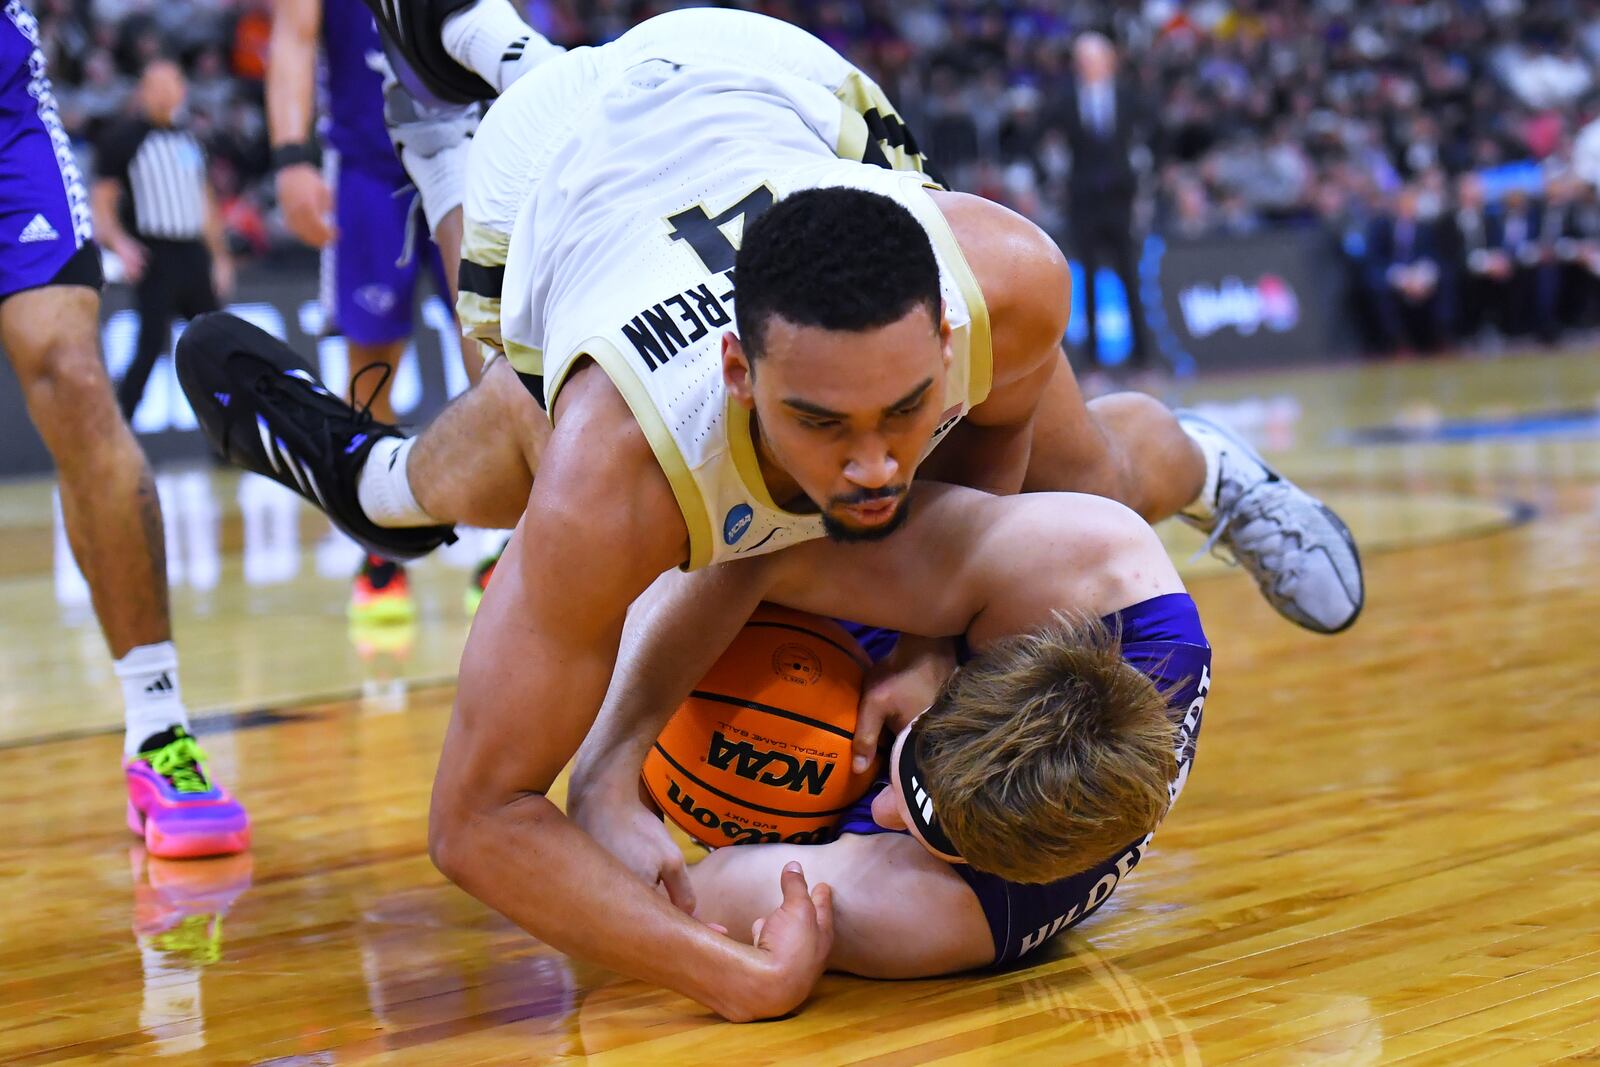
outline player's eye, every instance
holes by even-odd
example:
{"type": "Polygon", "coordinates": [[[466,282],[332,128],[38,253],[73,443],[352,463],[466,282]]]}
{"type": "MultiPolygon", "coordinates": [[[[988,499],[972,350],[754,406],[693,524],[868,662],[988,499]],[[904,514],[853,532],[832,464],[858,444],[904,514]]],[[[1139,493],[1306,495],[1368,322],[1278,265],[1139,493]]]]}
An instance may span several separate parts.
{"type": "Polygon", "coordinates": [[[825,430],[834,429],[842,425],[841,420],[830,418],[804,417],[797,419],[803,428],[814,430],[825,430]]]}

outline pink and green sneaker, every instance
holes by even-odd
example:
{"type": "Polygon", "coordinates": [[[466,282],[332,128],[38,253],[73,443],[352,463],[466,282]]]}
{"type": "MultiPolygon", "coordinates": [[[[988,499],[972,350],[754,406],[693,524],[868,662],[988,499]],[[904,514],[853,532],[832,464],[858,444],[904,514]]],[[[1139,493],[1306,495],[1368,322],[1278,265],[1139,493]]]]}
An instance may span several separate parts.
{"type": "Polygon", "coordinates": [[[127,818],[129,830],[142,837],[150,855],[165,859],[182,859],[232,854],[244,851],[250,844],[249,819],[243,807],[228,791],[210,777],[203,764],[206,757],[193,737],[182,726],[175,726],[146,740],[137,756],[124,762],[128,793],[127,818]]]}

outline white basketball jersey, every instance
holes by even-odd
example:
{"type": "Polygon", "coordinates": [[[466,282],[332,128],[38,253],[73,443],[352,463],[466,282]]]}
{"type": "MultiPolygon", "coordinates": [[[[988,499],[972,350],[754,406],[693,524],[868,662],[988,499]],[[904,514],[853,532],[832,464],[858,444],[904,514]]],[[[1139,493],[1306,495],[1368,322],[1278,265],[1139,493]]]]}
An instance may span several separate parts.
{"type": "Polygon", "coordinates": [[[721,373],[721,337],[734,329],[733,258],[745,224],[783,196],[807,188],[847,186],[879,192],[903,204],[925,227],[936,255],[954,353],[936,442],[990,390],[991,358],[987,315],[981,292],[941,212],[929,197],[927,176],[838,157],[853,128],[844,94],[803,78],[648,59],[621,72],[530,195],[516,219],[507,256],[501,326],[508,354],[521,371],[542,373],[548,410],[578,359],[589,356],[605,371],[637,417],[672,487],[690,533],[690,568],[770,551],[824,535],[820,516],[786,511],[773,502],[761,476],[746,411],[728,398],[721,373]]]}

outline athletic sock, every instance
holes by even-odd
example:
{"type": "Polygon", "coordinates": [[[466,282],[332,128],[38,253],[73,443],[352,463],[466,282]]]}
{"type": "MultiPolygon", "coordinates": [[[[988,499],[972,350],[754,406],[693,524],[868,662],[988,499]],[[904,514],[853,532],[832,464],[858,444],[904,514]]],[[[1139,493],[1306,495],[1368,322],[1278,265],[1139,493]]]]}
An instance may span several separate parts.
{"type": "Polygon", "coordinates": [[[531,29],[508,0],[479,0],[471,6],[448,17],[442,26],[442,42],[447,53],[460,64],[478,74],[499,93],[503,93],[513,82],[542,62],[565,51],[531,29]]]}
{"type": "Polygon", "coordinates": [[[1198,497],[1179,513],[1203,525],[1212,523],[1219,507],[1229,505],[1252,487],[1273,477],[1271,471],[1248,449],[1202,419],[1189,417],[1179,414],[1179,425],[1201,451],[1205,464],[1205,475],[1198,497]],[[1225,492],[1229,496],[1227,502],[1222,499],[1225,492]]]}
{"type": "Polygon", "coordinates": [[[380,441],[372,448],[359,476],[357,486],[358,502],[365,515],[376,525],[391,528],[399,528],[440,525],[439,520],[428,514],[417,502],[409,484],[408,455],[416,439],[388,437],[380,441]]]}
{"type": "Polygon", "coordinates": [[[182,700],[178,677],[178,661],[175,647],[170,640],[161,643],[136,647],[114,662],[114,672],[123,688],[126,722],[124,745],[125,756],[134,757],[146,740],[175,726],[189,727],[189,721],[182,700]]]}
{"type": "Polygon", "coordinates": [[[1205,471],[1201,489],[1195,500],[1181,510],[1181,514],[1202,522],[1208,522],[1215,517],[1220,481],[1222,452],[1227,441],[1202,423],[1196,423],[1179,417],[1180,426],[1199,449],[1204,459],[1205,471]]]}

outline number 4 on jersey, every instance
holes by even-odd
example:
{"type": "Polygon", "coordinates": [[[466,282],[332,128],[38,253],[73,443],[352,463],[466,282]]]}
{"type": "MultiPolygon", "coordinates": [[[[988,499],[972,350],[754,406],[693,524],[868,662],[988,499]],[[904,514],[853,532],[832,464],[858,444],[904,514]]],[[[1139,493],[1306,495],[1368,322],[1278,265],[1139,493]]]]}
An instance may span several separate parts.
{"type": "Polygon", "coordinates": [[[746,227],[772,206],[776,197],[770,187],[763,185],[752,191],[732,206],[715,216],[708,215],[703,203],[666,218],[673,227],[670,238],[687,242],[710,273],[719,274],[734,269],[737,249],[721,228],[736,219],[742,219],[742,226],[746,227]]]}

